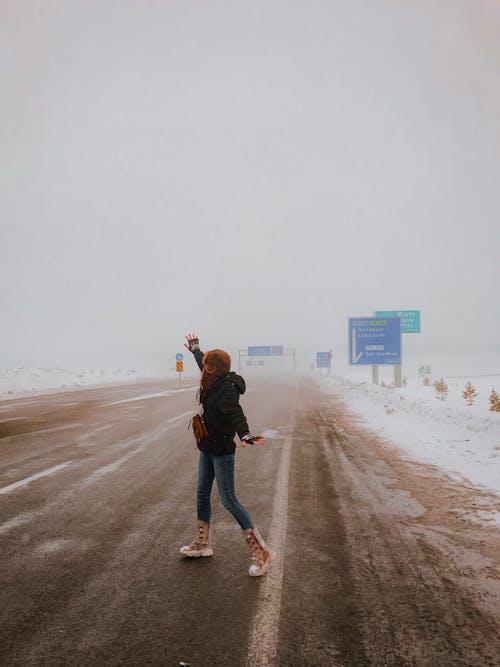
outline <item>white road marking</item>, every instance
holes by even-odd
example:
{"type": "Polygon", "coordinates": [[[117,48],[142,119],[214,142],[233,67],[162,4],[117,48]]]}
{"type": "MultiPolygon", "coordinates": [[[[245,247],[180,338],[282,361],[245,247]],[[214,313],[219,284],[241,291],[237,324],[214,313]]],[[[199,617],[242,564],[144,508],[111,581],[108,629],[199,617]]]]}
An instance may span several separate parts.
{"type": "Polygon", "coordinates": [[[168,396],[187,391],[191,391],[191,387],[186,388],[167,390],[160,392],[142,395],[134,397],[111,402],[105,403],[102,407],[113,405],[121,404],[130,402],[144,400],[159,397],[168,396]]]}
{"type": "Polygon", "coordinates": [[[106,430],[114,426],[115,425],[114,421],[113,423],[109,423],[104,425],[100,427],[95,429],[95,430],[93,433],[95,434],[104,430],[106,430]]]}
{"type": "Polygon", "coordinates": [[[6,410],[15,409],[19,407],[29,406],[34,404],[33,400],[18,402],[16,401],[15,397],[7,398],[2,395],[1,400],[7,404],[0,406],[0,410],[6,410]]]}
{"type": "MultiPolygon", "coordinates": [[[[283,445],[274,498],[272,519],[269,537],[263,536],[267,543],[277,554],[269,571],[259,582],[260,587],[256,611],[253,618],[245,667],[269,667],[275,663],[278,643],[278,627],[280,614],[284,561],[284,556],[287,528],[288,485],[292,442],[292,438],[288,437],[283,441],[283,445]]],[[[295,412],[295,398],[292,414],[295,412]]]]}
{"type": "MultiPolygon", "coordinates": [[[[149,436],[144,439],[139,447],[129,452],[120,458],[94,471],[84,482],[85,486],[93,483],[98,479],[106,475],[115,471],[125,463],[136,455],[145,450],[151,443],[159,440],[170,428],[169,426],[163,426],[163,427],[155,431],[149,436]]],[[[192,413],[191,411],[177,416],[166,421],[166,423],[173,422],[192,413]]],[[[136,439],[129,439],[124,442],[128,445],[136,439]]]]}
{"type": "Polygon", "coordinates": [[[77,428],[82,426],[81,422],[72,424],[55,427],[33,431],[18,433],[6,437],[10,439],[13,438],[18,438],[27,436],[44,434],[56,432],[66,430],[77,428]]]}
{"type": "Polygon", "coordinates": [[[145,400],[150,398],[161,397],[170,395],[173,392],[169,390],[166,391],[143,395],[116,401],[105,403],[102,407],[121,404],[136,401],[145,400]]]}
{"type": "Polygon", "coordinates": [[[84,424],[78,423],[74,423],[72,424],[66,425],[39,430],[30,432],[23,435],[36,435],[44,433],[49,433],[66,430],[80,427],[84,424]]]}
{"type": "Polygon", "coordinates": [[[24,524],[29,522],[33,519],[33,515],[28,513],[23,513],[7,521],[0,525],[0,535],[4,534],[17,527],[24,524]]]}
{"type": "Polygon", "coordinates": [[[194,413],[192,410],[190,411],[169,419],[165,421],[167,421],[167,423],[173,422],[189,415],[193,415],[194,413]]]}
{"type": "MultiPolygon", "coordinates": [[[[83,481],[78,483],[76,489],[80,489],[92,484],[104,476],[114,471],[135,455],[142,451],[152,442],[161,438],[164,434],[170,430],[171,426],[164,426],[146,438],[139,447],[128,453],[112,463],[98,469],[83,481]]],[[[23,513],[7,521],[0,525],[0,535],[6,533],[19,526],[32,521],[43,513],[43,509],[29,514],[23,513]]],[[[62,469],[74,461],[69,461],[15,483],[7,486],[0,489],[0,494],[7,493],[15,488],[29,483],[29,482],[62,469]]],[[[142,436],[129,438],[123,442],[121,446],[128,446],[134,442],[141,439],[142,436]]],[[[176,416],[166,421],[173,422],[194,413],[190,411],[176,416]]]]}
{"type": "Polygon", "coordinates": [[[91,481],[115,471],[120,467],[126,462],[137,454],[145,449],[148,443],[146,443],[135,449],[118,459],[109,464],[105,465],[93,472],[89,479],[91,481]]]}
{"type": "Polygon", "coordinates": [[[55,473],[65,468],[70,465],[74,461],[69,461],[62,463],[23,479],[2,488],[0,488],[0,494],[4,494],[26,485],[33,481],[38,479],[55,473]]]}
{"type": "Polygon", "coordinates": [[[98,443],[94,442],[90,443],[88,441],[94,438],[97,434],[114,426],[116,423],[110,423],[97,428],[90,432],[81,436],[78,441],[77,446],[80,447],[94,446],[98,443]]]}

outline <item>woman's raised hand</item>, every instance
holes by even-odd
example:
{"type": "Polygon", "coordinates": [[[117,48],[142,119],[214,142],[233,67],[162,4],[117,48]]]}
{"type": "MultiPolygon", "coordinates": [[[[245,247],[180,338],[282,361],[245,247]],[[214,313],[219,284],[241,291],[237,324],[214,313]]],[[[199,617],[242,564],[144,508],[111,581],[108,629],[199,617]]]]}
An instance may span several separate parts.
{"type": "Polygon", "coordinates": [[[194,350],[198,350],[200,349],[198,336],[194,333],[191,333],[186,335],[186,340],[188,341],[184,345],[189,351],[193,352],[194,350]]]}

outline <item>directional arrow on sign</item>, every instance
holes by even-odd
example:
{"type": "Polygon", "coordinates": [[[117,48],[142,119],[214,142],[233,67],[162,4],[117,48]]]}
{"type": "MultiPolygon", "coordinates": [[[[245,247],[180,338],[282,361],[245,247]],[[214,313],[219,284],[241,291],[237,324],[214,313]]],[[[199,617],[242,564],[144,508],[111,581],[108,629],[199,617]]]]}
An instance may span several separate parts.
{"type": "Polygon", "coordinates": [[[352,328],[352,362],[353,364],[357,363],[363,354],[363,352],[360,352],[357,356],[356,354],[357,350],[356,345],[356,332],[357,332],[356,328],[352,328]]]}

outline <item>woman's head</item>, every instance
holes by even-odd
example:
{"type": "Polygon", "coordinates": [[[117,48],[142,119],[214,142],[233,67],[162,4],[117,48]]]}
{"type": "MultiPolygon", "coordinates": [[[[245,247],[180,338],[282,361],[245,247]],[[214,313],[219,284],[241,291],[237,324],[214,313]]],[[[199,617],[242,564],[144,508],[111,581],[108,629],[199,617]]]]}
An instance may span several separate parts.
{"type": "Polygon", "coordinates": [[[219,349],[215,349],[204,353],[202,361],[201,387],[206,389],[213,385],[216,380],[230,372],[231,358],[227,352],[219,349]]]}

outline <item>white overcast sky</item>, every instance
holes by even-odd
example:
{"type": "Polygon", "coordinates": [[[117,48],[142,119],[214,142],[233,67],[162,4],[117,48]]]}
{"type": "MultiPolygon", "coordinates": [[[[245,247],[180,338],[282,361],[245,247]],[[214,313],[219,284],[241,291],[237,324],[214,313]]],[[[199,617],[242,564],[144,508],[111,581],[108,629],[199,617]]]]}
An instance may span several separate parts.
{"type": "Polygon", "coordinates": [[[185,332],[198,331],[204,347],[223,347],[233,352],[248,345],[282,344],[296,347],[308,363],[318,349],[347,355],[347,317],[370,315],[376,309],[421,309],[423,332],[410,340],[416,350],[500,351],[500,4],[494,0],[299,0],[0,0],[0,183],[1,301],[0,366],[163,366],[181,349],[185,332]]]}

